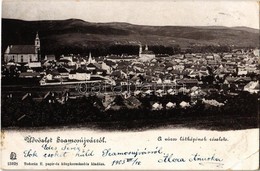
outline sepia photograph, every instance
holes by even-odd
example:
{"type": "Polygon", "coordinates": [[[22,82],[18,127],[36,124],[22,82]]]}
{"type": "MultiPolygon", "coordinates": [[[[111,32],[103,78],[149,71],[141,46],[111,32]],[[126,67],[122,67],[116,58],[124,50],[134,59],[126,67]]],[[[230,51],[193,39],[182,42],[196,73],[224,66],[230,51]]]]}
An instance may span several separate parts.
{"type": "MultiPolygon", "coordinates": [[[[109,143],[116,145],[116,135],[122,135],[120,150],[128,147],[126,137],[132,136],[130,147],[134,147],[137,140],[146,144],[145,136],[156,135],[156,143],[163,141],[162,147],[150,148],[144,146],[136,151],[133,158],[129,159],[133,152],[124,153],[126,159],[113,159],[111,164],[102,160],[73,166],[77,168],[92,169],[119,169],[233,169],[233,164],[246,158],[228,161],[222,157],[218,157],[216,148],[214,154],[207,156],[206,149],[214,149],[210,143],[218,141],[218,151],[224,146],[224,141],[234,144],[242,140],[232,138],[246,136],[248,141],[256,144],[249,147],[259,151],[259,142],[255,141],[259,136],[260,87],[259,8],[259,1],[213,1],[129,0],[124,1],[114,0],[49,0],[45,1],[35,0],[2,0],[1,40],[1,137],[2,147],[9,142],[7,137],[17,133],[24,136],[17,140],[32,146],[35,142],[44,151],[51,149],[55,151],[52,157],[63,158],[77,160],[80,151],[85,157],[98,156],[94,150],[85,150],[86,143],[106,143],[110,138],[109,143]],[[207,142],[202,155],[197,151],[191,154],[192,158],[186,157],[187,151],[183,151],[184,157],[176,157],[164,151],[163,145],[168,148],[168,142],[177,141],[178,148],[182,148],[181,143],[192,142],[198,150],[200,142],[207,142]],[[156,163],[147,163],[141,167],[136,167],[146,161],[148,156],[156,153],[163,155],[163,159],[156,159],[156,163]],[[71,141],[59,136],[68,135],[77,137],[71,141]],[[139,155],[147,155],[145,159],[135,158],[139,155]],[[78,148],[76,156],[72,156],[74,148],[78,148]],[[192,161],[200,161],[198,168],[192,161]],[[173,166],[168,164],[176,162],[180,165],[173,166]],[[184,162],[190,162],[190,167],[185,166],[184,162]],[[58,146],[47,147],[56,142],[58,146]],[[185,135],[179,137],[178,130],[185,135]],[[201,132],[206,136],[197,137],[201,132]],[[131,163],[128,168],[124,163],[131,163]],[[48,139],[48,135],[56,137],[48,139]],[[84,147],[77,147],[80,143],[84,147]],[[65,143],[64,148],[59,146],[65,143]]],[[[30,149],[29,147],[22,150],[20,158],[42,160],[38,163],[15,162],[18,152],[7,152],[7,167],[28,168],[38,168],[58,169],[73,164],[43,164],[48,154],[39,155],[39,151],[30,149]]],[[[102,157],[121,156],[123,152],[114,152],[109,148],[102,147],[102,157]]],[[[238,156],[247,152],[259,159],[259,152],[253,153],[249,150],[231,154],[238,156]]],[[[250,165],[236,166],[240,169],[251,169],[250,165]]],[[[253,167],[259,168],[259,161],[254,159],[253,167]]],[[[95,144],[93,148],[99,148],[99,144],[95,144]]],[[[224,156],[233,152],[228,150],[224,156]]]]}

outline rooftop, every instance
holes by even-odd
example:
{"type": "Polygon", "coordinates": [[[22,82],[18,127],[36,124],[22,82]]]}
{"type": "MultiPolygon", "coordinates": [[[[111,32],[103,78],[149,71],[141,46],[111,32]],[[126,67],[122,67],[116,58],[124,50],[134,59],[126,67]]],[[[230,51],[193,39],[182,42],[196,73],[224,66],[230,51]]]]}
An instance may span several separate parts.
{"type": "Polygon", "coordinates": [[[9,46],[10,49],[10,53],[8,54],[36,54],[35,47],[34,45],[13,45],[9,46]]]}

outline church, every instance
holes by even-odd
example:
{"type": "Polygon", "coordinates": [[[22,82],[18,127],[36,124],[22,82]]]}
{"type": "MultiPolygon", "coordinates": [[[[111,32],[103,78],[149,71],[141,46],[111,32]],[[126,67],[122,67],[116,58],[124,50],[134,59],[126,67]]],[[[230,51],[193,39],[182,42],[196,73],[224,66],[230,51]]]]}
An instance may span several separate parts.
{"type": "Polygon", "coordinates": [[[37,32],[35,40],[34,45],[9,45],[6,50],[4,54],[4,60],[7,64],[9,61],[13,61],[15,63],[23,63],[38,62],[40,57],[40,41],[38,33],[37,32]]]}
{"type": "Polygon", "coordinates": [[[140,45],[139,52],[139,60],[144,61],[149,61],[154,58],[155,58],[155,55],[153,51],[148,50],[148,46],[146,44],[145,49],[146,50],[142,50],[142,45],[140,45]]]}

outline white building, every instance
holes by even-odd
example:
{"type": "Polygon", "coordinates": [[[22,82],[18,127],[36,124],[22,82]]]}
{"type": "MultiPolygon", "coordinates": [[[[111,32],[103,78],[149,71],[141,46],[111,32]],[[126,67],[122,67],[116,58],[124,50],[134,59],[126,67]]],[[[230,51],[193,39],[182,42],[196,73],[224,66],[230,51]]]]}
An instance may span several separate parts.
{"type": "Polygon", "coordinates": [[[149,61],[155,58],[155,55],[153,51],[149,51],[148,48],[147,44],[144,51],[142,49],[142,45],[140,45],[139,52],[139,60],[142,61],[149,61]]]}
{"type": "Polygon", "coordinates": [[[92,74],[81,71],[71,71],[69,74],[69,79],[72,80],[78,80],[82,81],[86,80],[90,80],[91,75],[92,74]]]}
{"type": "Polygon", "coordinates": [[[4,54],[4,61],[7,62],[12,61],[16,63],[26,63],[35,62],[39,61],[40,55],[40,41],[38,33],[37,32],[34,45],[9,45],[6,50],[4,54]]]}

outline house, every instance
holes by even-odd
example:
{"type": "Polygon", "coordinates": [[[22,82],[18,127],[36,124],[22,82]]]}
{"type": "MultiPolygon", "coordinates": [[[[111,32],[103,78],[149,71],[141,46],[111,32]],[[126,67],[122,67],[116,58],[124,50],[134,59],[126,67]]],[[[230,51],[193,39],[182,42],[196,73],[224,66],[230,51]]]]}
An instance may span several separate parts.
{"type": "Polygon", "coordinates": [[[156,80],[156,84],[162,84],[162,80],[163,79],[159,78],[156,80]]]}
{"type": "Polygon", "coordinates": [[[176,107],[176,103],[168,102],[166,105],[166,109],[171,109],[176,107]]]}
{"type": "Polygon", "coordinates": [[[39,61],[40,57],[40,41],[38,33],[37,33],[35,38],[35,42],[34,45],[9,45],[5,51],[4,56],[4,60],[6,63],[12,60],[15,63],[26,63],[35,62],[39,61]]]}
{"type": "Polygon", "coordinates": [[[221,58],[219,54],[213,54],[214,60],[219,61],[221,60],[221,58]]]}
{"type": "Polygon", "coordinates": [[[47,67],[49,67],[55,64],[55,62],[53,61],[47,60],[43,60],[42,62],[41,60],[41,65],[47,67]]]}
{"type": "Polygon", "coordinates": [[[20,72],[19,78],[40,78],[40,73],[36,72],[22,72],[21,74],[20,72]]]}
{"type": "Polygon", "coordinates": [[[238,70],[237,76],[238,74],[238,76],[243,75],[247,75],[249,73],[245,70],[238,70]]]}
{"type": "Polygon", "coordinates": [[[225,83],[228,87],[229,88],[235,87],[233,88],[238,89],[236,88],[240,89],[243,89],[245,85],[249,83],[251,80],[251,78],[249,77],[233,77],[229,76],[225,78],[224,85],[225,83]]]}
{"type": "Polygon", "coordinates": [[[171,79],[167,78],[166,77],[163,81],[164,84],[171,84],[172,83],[171,79]]]}
{"type": "Polygon", "coordinates": [[[224,103],[221,103],[213,99],[209,100],[206,100],[204,97],[202,100],[202,103],[206,104],[206,105],[218,107],[224,106],[224,103]]]}
{"type": "Polygon", "coordinates": [[[253,52],[254,56],[259,57],[260,55],[260,49],[254,49],[253,52]]]}
{"type": "Polygon", "coordinates": [[[119,62],[126,61],[131,62],[132,61],[136,61],[137,57],[137,56],[128,55],[126,54],[122,54],[121,56],[117,55],[113,55],[107,56],[107,60],[110,60],[114,62],[119,62]]]}
{"type": "Polygon", "coordinates": [[[60,58],[60,60],[58,62],[58,64],[65,66],[75,66],[76,64],[77,63],[73,61],[72,57],[68,56],[67,56],[60,58]]]}
{"type": "Polygon", "coordinates": [[[44,60],[55,61],[56,60],[55,55],[51,54],[49,55],[45,55],[45,56],[44,60]]]}
{"type": "Polygon", "coordinates": [[[200,79],[204,76],[205,76],[209,75],[208,71],[192,71],[191,73],[190,71],[189,77],[194,78],[199,77],[200,79]]]}
{"type": "Polygon", "coordinates": [[[142,104],[138,99],[133,96],[128,97],[127,100],[126,98],[124,102],[127,107],[127,108],[131,109],[135,109],[141,107],[141,103],[142,104]]]}
{"type": "Polygon", "coordinates": [[[207,63],[207,65],[214,67],[214,66],[218,66],[218,62],[214,60],[208,60],[207,63]]]}
{"type": "Polygon", "coordinates": [[[157,96],[161,96],[165,94],[164,90],[160,89],[159,89],[155,91],[155,93],[157,96]]]}
{"type": "Polygon", "coordinates": [[[193,58],[193,55],[191,54],[185,54],[184,57],[187,58],[193,58]]]}
{"type": "Polygon", "coordinates": [[[226,54],[228,53],[224,54],[223,59],[230,60],[228,59],[232,59],[232,54],[226,54]]]}
{"type": "Polygon", "coordinates": [[[260,90],[259,81],[253,81],[249,82],[246,86],[245,84],[244,91],[247,91],[251,93],[258,93],[260,90]]]}
{"type": "Polygon", "coordinates": [[[190,92],[190,89],[185,88],[187,87],[182,87],[180,88],[179,88],[178,92],[181,93],[186,94],[190,92]]]}
{"type": "Polygon", "coordinates": [[[151,95],[153,92],[154,91],[149,89],[143,93],[147,94],[145,95],[151,95]]]}
{"type": "Polygon", "coordinates": [[[246,64],[244,70],[245,70],[249,73],[254,73],[257,69],[257,65],[253,64],[247,65],[249,64],[246,64]]]}
{"type": "Polygon", "coordinates": [[[155,102],[152,106],[152,110],[159,110],[163,109],[163,108],[162,104],[156,102],[156,104],[155,102]]]}
{"type": "Polygon", "coordinates": [[[127,74],[120,70],[115,70],[117,71],[113,71],[110,76],[114,78],[120,79],[124,79],[127,78],[127,74]]]}
{"type": "Polygon", "coordinates": [[[29,70],[39,72],[43,71],[43,68],[41,66],[41,62],[31,62],[26,64],[23,66],[27,68],[27,70],[29,70]]]}
{"type": "Polygon", "coordinates": [[[69,77],[69,71],[65,68],[58,68],[57,70],[60,74],[62,78],[66,78],[69,77]]]}
{"type": "Polygon", "coordinates": [[[97,68],[97,66],[92,63],[89,63],[86,67],[87,70],[92,71],[96,70],[97,68]]]}
{"type": "Polygon", "coordinates": [[[226,78],[224,82],[224,84],[233,84],[231,83],[240,84],[246,84],[250,82],[251,80],[251,78],[249,77],[233,77],[230,76],[226,77],[226,78]]]}
{"type": "Polygon", "coordinates": [[[181,85],[179,86],[184,86],[184,85],[188,87],[198,86],[198,80],[196,79],[191,79],[186,78],[182,79],[176,80],[177,84],[181,85]]]}
{"type": "Polygon", "coordinates": [[[86,69],[92,73],[95,74],[93,73],[97,73],[97,71],[101,71],[101,69],[103,73],[105,71],[100,68],[102,68],[100,64],[96,63],[90,63],[86,65],[86,69]]]}
{"type": "MultiPolygon", "coordinates": [[[[117,63],[112,61],[113,60],[104,60],[103,63],[104,63],[111,68],[112,68],[112,70],[117,68],[118,64],[117,63]]],[[[102,64],[101,63],[101,65],[102,65],[102,64]]],[[[103,67],[103,69],[104,69],[104,68],[103,67]]]]}
{"type": "Polygon", "coordinates": [[[100,69],[96,69],[94,73],[95,74],[101,75],[106,74],[106,70],[100,69]]]}
{"type": "Polygon", "coordinates": [[[107,74],[111,74],[112,70],[112,69],[113,68],[108,65],[106,65],[108,64],[102,61],[101,65],[101,69],[106,71],[107,74]]]}
{"type": "Polygon", "coordinates": [[[73,54],[71,54],[67,56],[63,55],[62,54],[60,59],[65,59],[71,61],[73,61],[73,54]]]}
{"type": "Polygon", "coordinates": [[[167,90],[167,93],[171,95],[173,95],[177,94],[177,90],[175,89],[170,88],[170,89],[167,90]]]}
{"type": "Polygon", "coordinates": [[[141,94],[142,92],[140,90],[136,90],[135,92],[134,90],[134,96],[137,96],[141,94]]]}
{"type": "Polygon", "coordinates": [[[173,70],[177,70],[181,71],[184,70],[185,67],[183,66],[185,65],[180,63],[178,64],[174,66],[173,65],[173,70]]]}
{"type": "Polygon", "coordinates": [[[80,81],[86,80],[90,80],[91,76],[92,75],[88,72],[80,68],[76,69],[78,70],[71,70],[69,73],[69,77],[68,75],[69,80],[82,80],[80,81]]]}
{"type": "Polygon", "coordinates": [[[212,55],[207,55],[206,58],[206,60],[214,60],[214,56],[212,55]]]}
{"type": "Polygon", "coordinates": [[[41,68],[41,62],[31,62],[29,63],[24,65],[24,66],[28,66],[30,68],[41,68]]]}
{"type": "Polygon", "coordinates": [[[49,70],[45,73],[47,73],[46,78],[47,80],[51,80],[55,79],[56,80],[60,80],[61,78],[61,74],[55,69],[53,70],[49,70]]]}
{"type": "Polygon", "coordinates": [[[185,108],[190,107],[190,106],[189,102],[188,102],[183,101],[179,104],[181,108],[185,108]]]}

